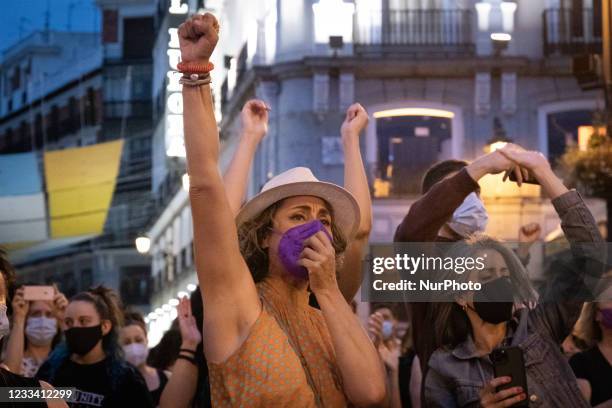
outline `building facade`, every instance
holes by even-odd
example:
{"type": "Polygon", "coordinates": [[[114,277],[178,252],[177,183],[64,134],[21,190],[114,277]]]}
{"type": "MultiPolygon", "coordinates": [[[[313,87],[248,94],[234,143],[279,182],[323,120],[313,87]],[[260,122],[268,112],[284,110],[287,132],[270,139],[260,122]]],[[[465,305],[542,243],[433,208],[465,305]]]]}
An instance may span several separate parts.
{"type": "Polygon", "coordinates": [[[17,263],[22,281],[57,283],[67,296],[97,284],[104,284],[116,290],[125,303],[139,306],[146,310],[150,293],[150,260],[137,253],[133,241],[147,225],[155,209],[151,193],[151,146],[153,126],[151,80],[155,6],[153,1],[97,1],[102,17],[103,33],[38,32],[5,53],[2,64],[2,92],[0,130],[1,153],[36,151],[41,158],[45,151],[91,145],[123,138],[124,146],[114,193],[102,235],[72,245],[21,252],[17,263]]]}
{"type": "MultiPolygon", "coordinates": [[[[477,0],[269,0],[249,1],[230,0],[201,5],[217,14],[221,25],[220,40],[212,59],[216,67],[212,75],[222,141],[222,168],[227,164],[238,136],[240,109],[249,98],[263,98],[271,108],[269,132],[256,155],[248,192],[253,196],[270,177],[294,166],[309,166],[318,178],[342,184],[343,167],[339,131],[346,108],[355,101],[362,103],[372,118],[361,140],[373,197],[374,217],[371,242],[388,242],[412,202],[419,195],[421,174],[433,163],[447,158],[475,159],[503,136],[529,149],[541,150],[554,164],[569,144],[577,143],[579,127],[593,124],[593,114],[604,106],[601,90],[582,91],[571,71],[571,59],[574,55],[601,50],[601,12],[596,1],[539,0],[527,1],[477,0]]],[[[157,280],[152,303],[155,310],[148,319],[166,326],[178,292],[197,281],[192,264],[190,218],[186,191],[179,191],[150,231],[153,262],[152,275],[157,280]]],[[[482,193],[491,217],[487,233],[506,240],[517,240],[519,226],[536,220],[548,236],[558,229],[558,217],[537,186],[520,188],[489,176],[482,181],[482,193]]],[[[605,206],[600,200],[587,200],[599,220],[605,218],[605,206]]],[[[170,2],[189,13],[188,1],[170,2]]]]}

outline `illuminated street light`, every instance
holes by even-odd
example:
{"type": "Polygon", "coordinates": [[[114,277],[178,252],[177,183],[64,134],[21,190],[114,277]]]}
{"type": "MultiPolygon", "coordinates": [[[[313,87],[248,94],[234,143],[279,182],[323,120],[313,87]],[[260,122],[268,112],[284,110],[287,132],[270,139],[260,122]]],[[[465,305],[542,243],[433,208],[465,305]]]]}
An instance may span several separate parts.
{"type": "Polygon", "coordinates": [[[187,285],[187,290],[190,292],[196,291],[197,287],[195,284],[191,283],[187,285]]]}
{"type": "Polygon", "coordinates": [[[499,42],[507,42],[511,41],[512,37],[512,35],[508,33],[502,32],[497,32],[495,33],[491,33],[490,36],[491,40],[499,42]]]}
{"type": "Polygon", "coordinates": [[[175,307],[179,305],[179,300],[175,298],[171,299],[170,299],[168,303],[170,306],[175,307]]]}
{"type": "Polygon", "coordinates": [[[135,243],[136,248],[139,253],[141,254],[145,254],[149,252],[151,244],[151,241],[149,237],[143,236],[139,236],[141,237],[136,238],[135,243]]]}
{"type": "Polygon", "coordinates": [[[507,48],[509,43],[512,39],[512,35],[508,33],[504,32],[492,32],[490,36],[493,46],[494,55],[498,56],[507,48]]]}

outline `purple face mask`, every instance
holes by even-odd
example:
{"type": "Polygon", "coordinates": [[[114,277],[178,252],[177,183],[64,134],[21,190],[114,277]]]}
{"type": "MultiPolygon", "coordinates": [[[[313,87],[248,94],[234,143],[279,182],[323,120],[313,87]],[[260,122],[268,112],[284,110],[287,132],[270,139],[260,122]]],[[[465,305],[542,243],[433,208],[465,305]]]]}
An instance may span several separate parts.
{"type": "Polygon", "coordinates": [[[316,220],[291,228],[284,233],[279,243],[278,254],[281,261],[286,270],[293,276],[299,279],[308,280],[308,272],[306,268],[297,263],[304,248],[304,241],[320,231],[324,231],[331,242],[332,238],[323,225],[319,220],[316,220]]]}
{"type": "Polygon", "coordinates": [[[601,316],[601,320],[600,322],[604,327],[608,329],[612,329],[612,308],[607,308],[609,309],[600,309],[601,316]]]}

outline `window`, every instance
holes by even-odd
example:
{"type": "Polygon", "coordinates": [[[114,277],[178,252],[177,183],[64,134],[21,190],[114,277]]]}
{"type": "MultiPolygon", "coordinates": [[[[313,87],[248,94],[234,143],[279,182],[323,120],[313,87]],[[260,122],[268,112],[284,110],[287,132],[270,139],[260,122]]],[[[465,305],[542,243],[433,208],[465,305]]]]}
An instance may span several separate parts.
{"type": "Polygon", "coordinates": [[[143,18],[127,18],[123,20],[123,58],[128,59],[148,59],[152,58],[152,51],[154,39],[154,33],[153,18],[149,17],[143,18]]]}
{"type": "Polygon", "coordinates": [[[57,105],[53,105],[51,109],[50,118],[50,124],[48,133],[48,137],[49,141],[56,141],[59,139],[60,125],[60,114],[59,109],[57,105]]]}
{"type": "MultiPolygon", "coordinates": [[[[451,138],[451,117],[424,116],[411,114],[407,116],[379,116],[376,120],[377,143],[378,153],[374,191],[374,197],[399,197],[407,195],[420,193],[420,183],[422,175],[431,165],[439,160],[441,155],[447,148],[451,138]]],[[[452,116],[452,112],[446,112],[447,116],[452,116]]]]}
{"type": "Polygon", "coordinates": [[[548,114],[547,119],[548,157],[550,162],[554,164],[563,154],[568,146],[576,144],[578,139],[578,128],[581,126],[589,126],[593,124],[593,111],[589,110],[573,110],[569,111],[559,112],[548,114]]]}
{"type": "Polygon", "coordinates": [[[85,105],[85,124],[90,126],[95,125],[97,120],[96,109],[96,91],[90,87],[87,89],[87,93],[85,105]]]}
{"type": "Polygon", "coordinates": [[[118,38],[118,10],[104,10],[103,15],[103,43],[113,43],[117,42],[118,38]]]}
{"type": "Polygon", "coordinates": [[[69,106],[68,104],[69,112],[68,123],[69,123],[68,127],[70,132],[76,132],[80,127],[80,113],[78,100],[74,97],[70,97],[69,100],[69,106]]]}
{"type": "Polygon", "coordinates": [[[51,276],[50,281],[48,279],[47,284],[51,284],[55,283],[62,291],[64,295],[68,298],[74,296],[77,292],[76,282],[74,274],[72,271],[63,273],[51,276]]]}
{"type": "Polygon", "coordinates": [[[127,304],[149,304],[150,288],[150,277],[151,269],[147,266],[130,266],[121,268],[120,298],[127,304]]]}
{"type": "Polygon", "coordinates": [[[35,123],[34,127],[35,137],[34,136],[35,142],[35,148],[42,148],[44,143],[43,139],[42,116],[39,112],[35,118],[35,123]]]}
{"type": "Polygon", "coordinates": [[[140,137],[136,138],[130,140],[129,145],[129,154],[130,160],[135,161],[142,160],[146,160],[150,158],[151,150],[151,140],[149,136],[144,137],[140,137]]]}
{"type": "Polygon", "coordinates": [[[81,286],[80,290],[83,291],[93,286],[94,282],[93,281],[93,272],[91,268],[88,268],[81,270],[81,286]]]}
{"type": "Polygon", "coordinates": [[[11,128],[9,128],[6,133],[5,136],[5,142],[4,147],[5,151],[7,151],[11,149],[13,142],[13,129],[11,128]]]}
{"type": "Polygon", "coordinates": [[[189,266],[188,261],[189,263],[187,247],[186,247],[181,250],[181,271],[186,271],[189,266]]]}
{"type": "Polygon", "coordinates": [[[20,71],[19,67],[16,67],[13,72],[13,75],[11,79],[11,92],[16,90],[19,89],[20,85],[20,71]]]}

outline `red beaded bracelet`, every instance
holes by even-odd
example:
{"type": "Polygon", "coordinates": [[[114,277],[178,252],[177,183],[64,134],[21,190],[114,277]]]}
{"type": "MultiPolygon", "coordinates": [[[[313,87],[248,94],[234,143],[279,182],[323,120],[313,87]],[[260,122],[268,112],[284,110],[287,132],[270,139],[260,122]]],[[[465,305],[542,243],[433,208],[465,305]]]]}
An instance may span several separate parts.
{"type": "Polygon", "coordinates": [[[186,73],[208,73],[214,69],[214,65],[211,61],[206,64],[202,64],[190,62],[180,62],[176,65],[179,72],[186,73]]]}

